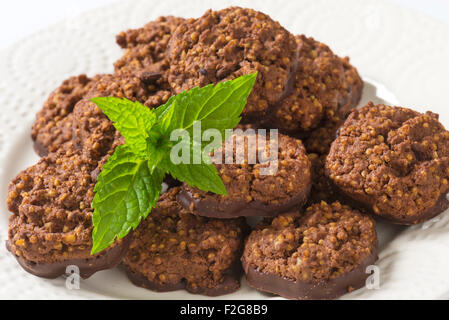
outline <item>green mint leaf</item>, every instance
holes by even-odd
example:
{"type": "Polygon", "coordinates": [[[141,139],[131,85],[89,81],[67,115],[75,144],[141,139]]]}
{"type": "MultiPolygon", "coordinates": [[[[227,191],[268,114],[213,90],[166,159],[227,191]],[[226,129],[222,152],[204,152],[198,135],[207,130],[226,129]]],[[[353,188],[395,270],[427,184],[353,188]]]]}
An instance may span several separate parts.
{"type": "Polygon", "coordinates": [[[160,194],[165,173],[158,168],[150,169],[149,161],[141,158],[137,155],[126,145],[118,146],[115,152],[108,160],[98,178],[98,181],[94,189],[96,193],[92,204],[94,209],[93,218],[94,229],[92,234],[93,240],[92,254],[99,252],[111,245],[117,237],[119,239],[127,235],[132,228],[136,229],[142,218],[146,218],[149,213],[155,206],[160,194]]]}
{"type": "Polygon", "coordinates": [[[174,164],[169,158],[165,158],[160,162],[160,167],[165,171],[171,174],[174,178],[184,182],[193,187],[196,187],[204,191],[208,191],[222,195],[227,195],[226,189],[220,177],[216,168],[213,164],[207,164],[203,163],[199,164],[183,164],[185,163],[174,164]]]}
{"type": "Polygon", "coordinates": [[[134,102],[127,99],[121,99],[113,97],[97,97],[91,99],[104,113],[114,124],[114,126],[122,135],[125,139],[126,143],[134,152],[140,156],[145,157],[147,152],[146,140],[150,131],[156,122],[157,117],[156,114],[147,107],[138,102],[134,102]]]}
{"type": "Polygon", "coordinates": [[[201,121],[202,130],[206,130],[211,128],[216,129],[222,132],[226,129],[234,128],[240,121],[240,115],[246,105],[247,99],[257,78],[257,73],[254,73],[214,85],[213,84],[200,88],[196,87],[188,91],[184,91],[171,99],[164,105],[156,109],[156,113],[160,116],[160,128],[163,135],[169,136],[172,131],[176,129],[184,129],[191,132],[194,121],[201,121]]]}
{"type": "Polygon", "coordinates": [[[104,166],[94,189],[95,195],[92,205],[94,209],[92,220],[94,225],[92,254],[98,253],[113,244],[115,240],[125,237],[132,228],[136,228],[142,219],[147,217],[159,198],[165,173],[170,173],[173,177],[199,189],[227,196],[226,189],[214,165],[204,159],[209,157],[203,154],[199,163],[191,162],[194,150],[203,151],[202,143],[193,139],[182,142],[190,157],[188,162],[173,163],[170,156],[174,142],[170,140],[172,131],[178,129],[186,129],[191,137],[195,121],[201,121],[200,137],[205,129],[218,129],[222,134],[222,141],[225,137],[224,131],[235,127],[240,121],[240,116],[257,77],[256,73],[214,85],[193,89],[172,97],[163,105],[152,111],[140,103],[112,97],[91,99],[105,114],[113,122],[115,127],[125,138],[125,145],[119,146],[104,166]]]}

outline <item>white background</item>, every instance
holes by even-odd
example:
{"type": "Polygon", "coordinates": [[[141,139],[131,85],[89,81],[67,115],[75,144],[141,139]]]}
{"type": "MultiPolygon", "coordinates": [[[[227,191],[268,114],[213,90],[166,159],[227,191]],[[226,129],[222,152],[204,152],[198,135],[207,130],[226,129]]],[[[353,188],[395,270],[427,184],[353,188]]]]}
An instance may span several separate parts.
{"type": "MultiPolygon", "coordinates": [[[[0,49],[7,47],[21,38],[47,26],[68,18],[93,8],[102,6],[118,0],[0,0],[0,49]]],[[[449,0],[388,0],[416,10],[431,16],[439,20],[449,24],[449,0]]],[[[162,0],[147,0],[150,1],[164,1],[162,0]]],[[[328,0],[331,1],[339,1],[337,0],[328,0]]]]}

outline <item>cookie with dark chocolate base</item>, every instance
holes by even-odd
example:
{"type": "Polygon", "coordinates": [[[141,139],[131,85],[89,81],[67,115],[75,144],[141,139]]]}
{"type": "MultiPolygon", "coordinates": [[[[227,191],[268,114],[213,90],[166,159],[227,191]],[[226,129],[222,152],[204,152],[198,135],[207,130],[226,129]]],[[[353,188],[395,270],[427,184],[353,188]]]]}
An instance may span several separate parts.
{"type": "Polygon", "coordinates": [[[80,75],[64,80],[58,88],[53,91],[45,102],[41,110],[36,115],[36,119],[32,127],[32,138],[34,142],[34,148],[37,154],[41,156],[45,156],[50,152],[55,152],[63,144],[72,139],[72,125],[71,114],[76,103],[81,100],[90,88],[93,80],[85,75],[80,75]]]}
{"type": "Polygon", "coordinates": [[[247,227],[244,219],[219,220],[195,216],[186,211],[175,201],[180,189],[175,187],[162,194],[156,206],[147,218],[143,220],[133,234],[134,238],[131,244],[130,249],[123,261],[130,279],[136,285],[155,291],[163,292],[184,289],[192,293],[214,296],[235,292],[240,286],[241,267],[238,262],[242,251],[243,241],[247,227]]]}
{"type": "Polygon", "coordinates": [[[170,92],[164,90],[156,87],[145,84],[139,76],[128,74],[122,74],[120,75],[104,75],[93,84],[90,90],[82,100],[77,103],[74,109],[73,134],[73,140],[76,147],[83,150],[87,155],[93,159],[99,160],[110,152],[114,145],[120,140],[120,136],[116,131],[113,124],[101,110],[92,102],[89,99],[93,97],[105,97],[112,96],[120,98],[126,98],[133,101],[138,101],[146,105],[150,108],[154,108],[166,102],[170,96],[170,92]]]}
{"type": "Polygon", "coordinates": [[[80,275],[86,278],[100,270],[111,268],[120,263],[129,245],[129,238],[117,240],[112,246],[97,254],[91,256],[92,238],[92,210],[91,205],[94,194],[93,188],[96,182],[91,173],[98,165],[97,161],[84,157],[77,149],[66,147],[41,159],[36,165],[30,167],[22,172],[10,183],[7,201],[8,208],[12,214],[9,221],[9,233],[7,247],[25,270],[38,276],[49,278],[54,278],[66,273],[65,268],[69,265],[77,265],[80,269],[80,275]]]}
{"type": "Polygon", "coordinates": [[[339,128],[345,120],[345,116],[339,112],[330,119],[327,119],[321,122],[320,126],[309,132],[303,141],[306,148],[311,165],[312,186],[310,196],[307,203],[311,204],[319,202],[323,200],[330,203],[337,200],[342,201],[341,193],[335,188],[329,178],[325,174],[325,162],[331,146],[331,144],[336,138],[337,132],[339,128]]]}
{"type": "Polygon", "coordinates": [[[377,259],[378,244],[374,220],[349,207],[336,202],[329,204],[322,202],[308,207],[303,214],[299,212],[293,212],[281,215],[271,220],[262,221],[246,240],[242,261],[248,284],[259,290],[276,294],[291,299],[333,299],[364,286],[367,276],[366,267],[374,264],[377,259]]]}
{"type": "Polygon", "coordinates": [[[236,7],[232,7],[217,11],[208,10],[202,17],[195,19],[188,19],[176,29],[170,40],[168,51],[170,66],[168,80],[175,94],[192,88],[235,78],[247,74],[258,72],[258,78],[243,112],[243,121],[249,122],[254,119],[258,120],[263,119],[270,106],[276,104],[286,95],[289,81],[296,67],[297,55],[297,47],[294,36],[267,15],[253,10],[236,7]]]}
{"type": "Polygon", "coordinates": [[[294,207],[301,207],[305,202],[309,194],[311,183],[310,162],[301,141],[281,134],[278,135],[277,144],[277,149],[268,149],[267,162],[259,156],[266,152],[265,146],[270,148],[270,135],[264,136],[249,130],[236,133],[217,150],[215,155],[221,155],[221,163],[215,165],[226,188],[228,195],[219,195],[197,189],[184,184],[178,196],[179,203],[187,210],[197,215],[218,218],[233,218],[241,216],[273,216],[289,210],[294,207]],[[237,160],[237,155],[242,155],[241,159],[237,160]],[[231,150],[227,156],[227,149],[231,150]]]}
{"type": "Polygon", "coordinates": [[[342,92],[340,101],[339,102],[338,113],[345,119],[351,111],[358,105],[361,99],[363,91],[364,84],[356,68],[350,64],[349,57],[344,57],[346,58],[341,58],[343,64],[345,76],[345,80],[343,86],[344,92],[342,92]]]}
{"type": "Polygon", "coordinates": [[[438,120],[438,115],[430,112],[423,114],[406,108],[369,104],[361,109],[353,111],[339,130],[339,135],[333,143],[326,161],[326,174],[337,188],[357,204],[374,214],[391,222],[405,225],[420,223],[437,215],[449,207],[449,202],[446,198],[449,188],[449,133],[438,120]]]}
{"type": "Polygon", "coordinates": [[[144,75],[149,85],[151,81],[159,81],[156,77],[158,73],[160,77],[165,77],[165,72],[169,67],[169,61],[167,58],[167,46],[173,32],[184,20],[183,18],[168,16],[166,17],[160,17],[156,20],[148,23],[142,28],[127,30],[117,35],[116,40],[119,45],[126,50],[124,54],[119,60],[114,63],[115,73],[130,73],[144,75]]]}
{"type": "Polygon", "coordinates": [[[362,90],[363,84],[355,68],[350,65],[348,58],[341,58],[334,54],[328,46],[304,35],[297,35],[296,40],[298,47],[298,65],[294,76],[295,80],[288,96],[275,107],[268,118],[268,124],[272,127],[277,127],[286,132],[293,133],[307,132],[319,126],[321,122],[331,119],[339,112],[343,114],[358,104],[362,90]]]}

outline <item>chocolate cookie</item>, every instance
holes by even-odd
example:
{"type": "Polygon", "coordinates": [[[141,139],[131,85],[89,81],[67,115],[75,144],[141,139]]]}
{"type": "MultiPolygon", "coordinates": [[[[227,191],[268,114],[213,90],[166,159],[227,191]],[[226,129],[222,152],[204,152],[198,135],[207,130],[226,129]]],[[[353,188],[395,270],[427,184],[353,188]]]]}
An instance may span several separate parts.
{"type": "Polygon", "coordinates": [[[183,289],[193,293],[216,296],[234,292],[240,287],[241,268],[239,264],[239,258],[241,254],[246,226],[244,219],[217,220],[195,216],[180,207],[176,200],[179,188],[172,188],[161,196],[156,207],[134,232],[134,237],[129,250],[123,261],[130,279],[134,284],[156,291],[169,291],[183,289]]]}
{"type": "Polygon", "coordinates": [[[244,121],[248,122],[262,119],[270,106],[279,102],[287,92],[289,80],[296,66],[297,56],[297,47],[294,36],[267,15],[253,10],[236,7],[232,7],[218,11],[208,11],[201,17],[197,19],[188,19],[176,29],[169,43],[168,51],[170,63],[170,67],[168,80],[175,94],[192,88],[235,78],[247,74],[258,72],[258,78],[243,113],[244,121]]]}
{"type": "Polygon", "coordinates": [[[32,138],[34,142],[34,150],[41,156],[45,156],[50,152],[54,152],[64,143],[71,140],[72,136],[71,114],[75,105],[86,93],[91,87],[92,79],[84,75],[79,75],[66,80],[56,89],[51,93],[41,110],[37,113],[35,121],[32,128],[32,138]]]}
{"type": "Polygon", "coordinates": [[[86,158],[76,150],[68,146],[41,159],[36,165],[30,167],[19,174],[10,184],[7,202],[8,208],[12,213],[10,217],[7,247],[26,271],[38,276],[48,278],[55,278],[65,273],[67,265],[75,265],[79,267],[81,277],[87,278],[97,271],[114,267],[121,261],[129,245],[129,237],[116,241],[111,247],[95,255],[90,255],[92,243],[92,211],[91,204],[94,194],[93,190],[96,180],[92,178],[91,173],[97,166],[96,161],[86,158]]]}
{"type": "Polygon", "coordinates": [[[280,295],[290,299],[332,299],[363,286],[368,276],[365,272],[367,266],[374,264],[377,259],[377,237],[375,227],[375,223],[372,219],[349,207],[336,202],[329,204],[323,202],[313,205],[306,209],[304,215],[298,212],[293,212],[281,215],[270,221],[262,221],[246,240],[242,261],[248,284],[256,289],[280,295]]]}
{"type": "Polygon", "coordinates": [[[326,173],[337,187],[358,205],[362,206],[378,216],[397,224],[416,224],[434,217],[449,207],[446,195],[449,190],[449,133],[438,120],[438,115],[430,112],[423,114],[406,108],[369,104],[361,109],[352,112],[339,131],[339,135],[333,143],[326,161],[326,173]]]}
{"type": "Polygon", "coordinates": [[[356,68],[352,66],[349,62],[349,56],[341,59],[343,64],[345,75],[345,80],[343,86],[344,90],[341,94],[342,99],[339,102],[338,113],[344,118],[346,118],[353,108],[357,106],[362,96],[364,83],[359,74],[356,68]]]}
{"type": "Polygon", "coordinates": [[[117,35],[116,40],[119,45],[126,50],[124,56],[114,63],[116,73],[125,73],[144,74],[147,81],[157,81],[156,77],[162,77],[169,66],[169,61],[166,54],[168,43],[174,30],[185,20],[185,19],[171,16],[160,17],[156,20],[148,23],[142,28],[128,30],[117,35]]]}
{"type": "Polygon", "coordinates": [[[146,85],[140,77],[126,74],[120,75],[104,75],[93,84],[90,91],[86,94],[85,98],[78,102],[74,109],[73,135],[75,145],[87,152],[89,157],[98,160],[109,152],[113,143],[116,139],[120,139],[120,135],[116,133],[115,129],[112,123],[104,114],[93,102],[88,100],[93,97],[113,96],[143,103],[151,108],[156,107],[166,102],[170,96],[170,92],[151,86],[146,85]]]}
{"type": "Polygon", "coordinates": [[[328,46],[304,35],[300,35],[295,37],[298,47],[298,65],[294,77],[294,81],[290,95],[275,107],[269,118],[269,125],[291,133],[306,132],[316,127],[322,122],[332,118],[339,112],[344,113],[349,109],[356,106],[360,98],[363,84],[355,68],[350,65],[348,58],[340,58],[332,52],[328,46]]]}
{"type": "Polygon", "coordinates": [[[274,159],[265,163],[260,156],[264,154],[265,144],[262,139],[266,139],[266,146],[270,147],[270,138],[268,134],[266,138],[255,132],[244,131],[245,134],[236,134],[230,138],[231,144],[223,143],[223,147],[216,152],[222,155],[220,164],[215,165],[226,188],[228,195],[224,196],[202,191],[184,184],[178,198],[179,202],[184,208],[197,215],[219,218],[232,218],[242,216],[273,216],[304,204],[309,193],[311,182],[310,164],[301,141],[281,134],[278,137],[278,148],[268,155],[274,159]],[[234,148],[229,152],[232,158],[226,156],[226,148],[230,148],[234,148]],[[240,161],[236,161],[238,153],[243,156],[240,161]]]}
{"type": "Polygon", "coordinates": [[[325,174],[325,162],[331,146],[331,144],[336,138],[337,132],[339,128],[343,123],[345,119],[345,115],[339,112],[330,119],[327,119],[321,122],[319,127],[316,128],[309,132],[303,141],[306,148],[311,165],[312,186],[310,196],[308,199],[308,204],[311,204],[319,202],[323,200],[330,203],[342,199],[341,195],[333,185],[330,180],[325,174]]]}

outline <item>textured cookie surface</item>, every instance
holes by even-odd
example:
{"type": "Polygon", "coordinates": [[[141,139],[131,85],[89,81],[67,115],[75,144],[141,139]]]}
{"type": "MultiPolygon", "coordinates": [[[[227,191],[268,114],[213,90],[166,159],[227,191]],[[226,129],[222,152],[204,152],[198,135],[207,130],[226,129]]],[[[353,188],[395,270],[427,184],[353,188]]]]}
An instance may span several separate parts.
{"type": "Polygon", "coordinates": [[[449,189],[448,179],[449,175],[449,134],[438,120],[438,116],[430,112],[423,114],[406,108],[369,104],[351,114],[339,131],[339,135],[332,145],[326,164],[326,173],[337,187],[358,203],[377,215],[396,223],[411,224],[422,222],[444,211],[449,205],[445,195],[449,189]]]}
{"type": "Polygon", "coordinates": [[[311,163],[311,174],[312,186],[310,196],[308,199],[308,204],[312,204],[323,200],[327,202],[332,202],[337,200],[341,201],[342,199],[340,193],[332,184],[329,178],[325,174],[325,164],[332,142],[335,140],[338,130],[345,120],[345,115],[339,112],[331,118],[322,121],[318,127],[309,132],[303,140],[311,163]]]}
{"type": "Polygon", "coordinates": [[[225,196],[205,192],[184,184],[179,197],[180,203],[188,210],[195,214],[212,216],[218,218],[228,218],[242,216],[272,216],[296,206],[303,206],[310,190],[310,164],[301,141],[284,135],[279,134],[277,139],[268,135],[264,136],[257,133],[253,131],[242,131],[229,138],[215,154],[221,154],[221,163],[215,165],[229,195],[225,196]],[[278,145],[271,145],[270,138],[278,145]]]}
{"type": "Polygon", "coordinates": [[[35,165],[30,167],[19,174],[10,184],[7,202],[8,208],[12,213],[10,217],[8,247],[26,270],[39,276],[53,278],[65,273],[65,266],[72,264],[79,266],[82,277],[87,277],[96,271],[113,267],[119,263],[127,248],[127,241],[119,240],[111,247],[91,257],[90,252],[92,244],[92,211],[91,204],[94,194],[93,190],[96,180],[91,176],[91,172],[97,167],[97,162],[83,156],[76,150],[67,146],[56,153],[52,153],[42,159],[35,165]]]}
{"type": "Polygon", "coordinates": [[[74,140],[75,146],[82,149],[93,159],[99,159],[108,153],[116,141],[122,137],[116,131],[113,124],[95,104],[88,100],[93,97],[104,97],[113,96],[119,98],[126,98],[133,101],[138,101],[152,108],[164,103],[170,98],[170,93],[160,88],[145,84],[140,77],[128,74],[120,75],[104,75],[93,84],[90,91],[86,95],[75,107],[74,112],[74,120],[73,124],[74,140]]]}
{"type": "Polygon", "coordinates": [[[193,215],[182,209],[176,201],[176,196],[179,191],[179,188],[172,188],[161,196],[156,207],[134,232],[134,239],[130,245],[130,249],[123,262],[127,268],[129,277],[135,284],[156,291],[167,291],[185,289],[189,292],[215,296],[233,292],[239,288],[240,273],[238,264],[242,248],[244,233],[246,226],[244,220],[238,219],[219,220],[200,217],[193,215]]]}
{"type": "Polygon", "coordinates": [[[119,45],[125,49],[125,53],[114,65],[117,73],[159,72],[163,72],[167,70],[169,66],[169,62],[167,58],[167,46],[172,34],[178,25],[182,23],[185,19],[169,16],[165,17],[160,17],[156,20],[148,23],[142,28],[127,30],[117,35],[116,40],[119,45]]]}
{"type": "Polygon", "coordinates": [[[256,119],[261,120],[271,104],[277,103],[285,92],[291,72],[295,67],[297,55],[297,48],[294,36],[265,14],[249,9],[231,7],[218,11],[208,11],[200,18],[187,20],[176,29],[169,43],[169,57],[170,61],[169,82],[175,94],[188,89],[235,78],[247,74],[258,72],[258,78],[243,113],[245,120],[256,119]]]}
{"type": "Polygon", "coordinates": [[[40,156],[44,156],[50,152],[54,152],[64,143],[72,139],[72,123],[71,114],[75,105],[86,93],[91,87],[92,79],[84,75],[79,75],[63,81],[61,85],[51,93],[41,109],[36,115],[36,119],[32,128],[32,138],[35,144],[35,150],[40,156]]]}
{"type": "Polygon", "coordinates": [[[271,220],[261,222],[247,239],[242,260],[249,284],[258,289],[278,294],[293,299],[324,299],[333,298],[364,285],[367,275],[363,268],[377,261],[377,238],[374,221],[370,217],[366,216],[355,210],[336,202],[329,204],[322,202],[313,205],[306,209],[304,214],[297,212],[293,212],[281,215],[271,220]]]}
{"type": "Polygon", "coordinates": [[[307,132],[318,126],[321,122],[334,117],[337,113],[355,106],[360,98],[363,84],[355,68],[350,65],[348,58],[340,58],[333,53],[328,46],[304,35],[298,35],[296,39],[298,47],[298,64],[294,76],[295,80],[289,96],[278,105],[270,116],[269,124],[288,132],[307,132]]]}

